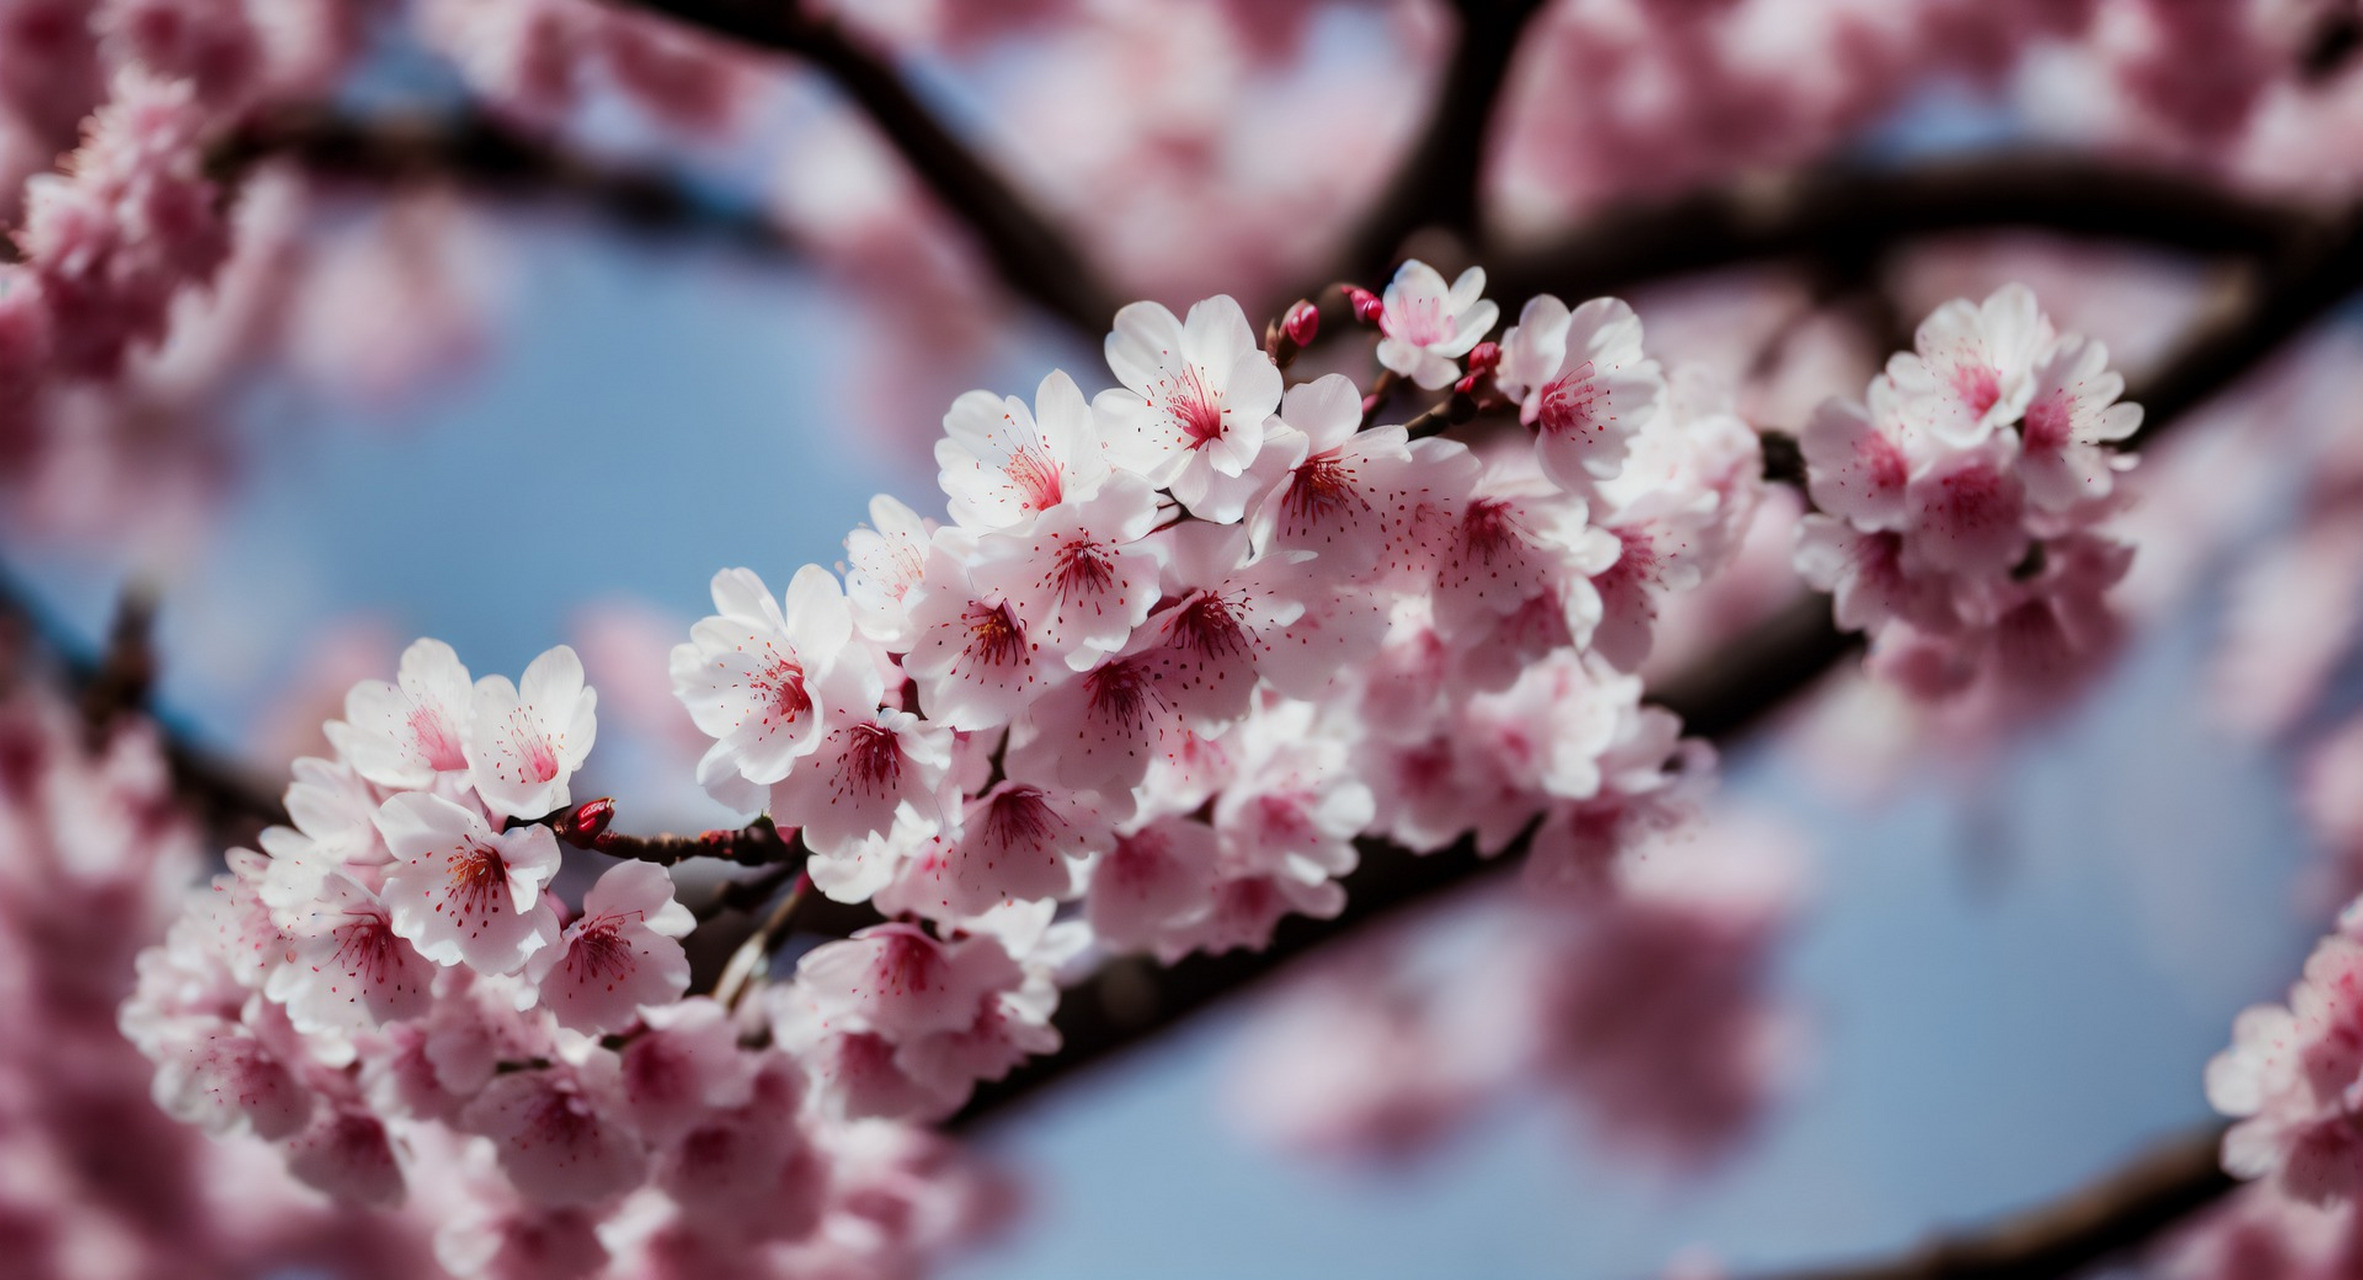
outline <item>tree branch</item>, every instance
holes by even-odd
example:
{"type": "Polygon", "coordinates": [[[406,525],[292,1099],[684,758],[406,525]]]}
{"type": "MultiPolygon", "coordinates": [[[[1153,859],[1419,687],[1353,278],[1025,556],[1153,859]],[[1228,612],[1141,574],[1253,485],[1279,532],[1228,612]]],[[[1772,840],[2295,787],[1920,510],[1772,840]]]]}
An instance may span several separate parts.
{"type": "MultiPolygon", "coordinates": [[[[1266,951],[1190,956],[1167,968],[1124,958],[1064,993],[1055,1020],[1063,1039],[1059,1053],[1024,1063],[1002,1081],[982,1087],[950,1124],[965,1128],[996,1117],[1047,1086],[1113,1057],[1226,998],[1250,989],[1296,957],[1514,862],[1523,852],[1523,841],[1491,861],[1477,858],[1469,841],[1422,858],[1381,841],[1364,840],[1361,866],[1344,880],[1348,904],[1335,919],[1284,918],[1266,951]]],[[[2129,393],[2147,409],[2142,441],[2151,441],[2201,403],[2235,383],[2363,283],[2363,229],[2351,226],[2345,234],[2286,260],[2236,314],[2196,332],[2153,385],[2129,393]]],[[[1808,593],[1707,662],[1652,689],[1652,699],[1681,715],[1690,734],[1727,740],[1741,735],[1827,674],[1859,646],[1860,638],[1835,629],[1827,597],[1808,593]]]]}
{"type": "Polygon", "coordinates": [[[1473,240],[1478,229],[1478,198],[1486,143],[1520,38],[1531,19],[1543,8],[1542,0],[1456,0],[1461,32],[1428,119],[1383,191],[1347,239],[1342,276],[1348,279],[1374,278],[1390,266],[1400,246],[1412,233],[1427,227],[1441,227],[1473,240]]]}
{"type": "Polygon", "coordinates": [[[2053,1201],[1974,1232],[1939,1237],[1898,1257],[1862,1265],[1789,1272],[1765,1280],[2064,1280],[2096,1264],[2139,1249],[2241,1185],[2221,1170],[2219,1154],[2224,1127],[2215,1123],[2147,1150],[2124,1166],[2053,1201]]]}
{"type": "Polygon", "coordinates": [[[761,50],[793,56],[827,77],[865,112],[950,213],[968,226],[1006,284],[1088,335],[1103,331],[1119,302],[1073,242],[953,132],[888,63],[828,18],[812,15],[792,0],[616,0],[761,50]]]}
{"type": "Polygon", "coordinates": [[[2336,233],[2337,219],[2299,207],[2258,200],[2158,169],[2131,166],[2074,154],[2011,153],[1895,170],[1837,168],[1701,191],[1667,200],[1611,207],[1556,243],[1487,255],[1490,293],[1506,299],[1553,291],[1570,298],[1615,293],[1639,283],[1741,263],[1788,258],[1850,262],[1932,234],[2002,228],[2025,228],[2204,255],[2278,256],[2336,233]]]}
{"type": "Polygon", "coordinates": [[[478,192],[506,198],[561,198],[636,230],[694,231],[760,253],[792,253],[797,248],[786,233],[757,205],[735,206],[696,194],[677,173],[664,169],[589,158],[480,112],[416,113],[358,116],[330,107],[286,108],[249,122],[216,148],[212,168],[227,176],[270,158],[288,158],[317,176],[378,185],[455,180],[478,192]]]}

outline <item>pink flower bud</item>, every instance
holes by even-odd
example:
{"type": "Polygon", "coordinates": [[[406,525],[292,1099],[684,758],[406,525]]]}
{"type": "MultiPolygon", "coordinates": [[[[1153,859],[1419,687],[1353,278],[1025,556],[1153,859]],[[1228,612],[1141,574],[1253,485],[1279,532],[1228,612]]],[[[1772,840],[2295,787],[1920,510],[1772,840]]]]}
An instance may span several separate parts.
{"type": "Polygon", "coordinates": [[[1310,346],[1318,334],[1320,317],[1318,308],[1310,301],[1299,300],[1287,312],[1282,322],[1283,330],[1289,339],[1300,347],[1310,346]]]}
{"type": "Polygon", "coordinates": [[[1472,378],[1492,372],[1499,364],[1502,352],[1499,344],[1492,341],[1479,342],[1467,355],[1467,371],[1472,378]]]}
{"type": "Polygon", "coordinates": [[[1378,296],[1365,289],[1351,285],[1342,286],[1345,296],[1352,308],[1357,321],[1368,324],[1377,323],[1383,311],[1383,303],[1378,296]]]}
{"type": "Polygon", "coordinates": [[[615,802],[610,798],[602,797],[581,804],[561,816],[555,824],[556,833],[561,841],[579,848],[594,847],[611,823],[615,813],[615,802]]]}

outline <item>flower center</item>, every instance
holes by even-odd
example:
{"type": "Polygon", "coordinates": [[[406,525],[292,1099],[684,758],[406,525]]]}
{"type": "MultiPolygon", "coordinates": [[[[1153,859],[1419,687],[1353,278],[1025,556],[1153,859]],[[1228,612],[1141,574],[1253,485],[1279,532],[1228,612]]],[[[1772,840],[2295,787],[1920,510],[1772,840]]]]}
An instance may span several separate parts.
{"type": "Polygon", "coordinates": [[[1543,429],[1555,435],[1573,435],[1588,439],[1595,434],[1599,421],[1599,402],[1605,399],[1604,389],[1593,379],[1593,363],[1587,360],[1549,384],[1544,390],[1539,407],[1538,419],[1543,429]]]}
{"type": "Polygon", "coordinates": [[[1192,364],[1186,370],[1168,404],[1168,410],[1182,434],[1187,448],[1197,450],[1223,437],[1225,430],[1224,411],[1220,404],[1221,393],[1208,387],[1200,369],[1192,364]]]}
{"type": "Polygon", "coordinates": [[[1025,495],[1026,506],[1037,511],[1046,510],[1058,504],[1063,498],[1063,472],[1058,462],[1039,446],[1030,445],[1013,452],[1006,465],[1005,472],[1011,483],[1025,495]]]}
{"type": "Polygon", "coordinates": [[[970,631],[970,637],[962,653],[961,664],[993,669],[1015,666],[1023,662],[1027,650],[1024,634],[1006,602],[992,605],[975,602],[970,605],[964,619],[970,631]]]}

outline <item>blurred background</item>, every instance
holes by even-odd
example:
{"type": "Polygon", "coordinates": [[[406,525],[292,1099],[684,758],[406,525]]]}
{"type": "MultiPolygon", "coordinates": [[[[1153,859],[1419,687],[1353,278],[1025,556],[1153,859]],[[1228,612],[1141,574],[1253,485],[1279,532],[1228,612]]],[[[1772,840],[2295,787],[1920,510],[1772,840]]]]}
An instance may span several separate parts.
{"type": "MultiPolygon", "coordinates": [[[[1054,365],[1097,390],[1106,302],[1234,294],[1259,321],[1342,278],[1376,288],[1400,252],[1491,267],[1506,311],[1531,291],[1628,296],[1661,359],[1713,370],[1758,427],[1794,427],[1823,396],[1853,396],[1928,309],[2017,279],[2172,406],[2124,523],[2140,554],[2119,601],[2138,624],[2106,670],[2044,704],[1920,706],[1843,668],[1727,743],[1728,782],[1707,827],[1664,855],[1736,869],[1704,907],[1669,891],[1668,928],[1713,930],[1726,970],[1668,978],[1684,1016],[1655,1026],[1570,974],[1650,972],[1662,935],[1555,934],[1483,884],[1351,937],[1160,1038],[1001,1113],[972,1136],[1023,1185],[1023,1211],[948,1273],[968,1277],[1643,1276],[1692,1248],[1742,1271],[1873,1254],[2055,1194],[2208,1117],[2199,1075],[2241,1006],[2278,997],[2363,868],[2355,643],[2363,608],[2363,361],[2335,273],[2363,160],[2363,66],[2353,5],[2332,0],[1559,0],[1535,6],[1409,0],[846,0],[818,47],[765,51],[729,26],[761,5],[425,0],[358,9],[307,89],[253,106],[234,189],[234,255],[118,381],[62,392],[6,451],[0,554],[20,611],[74,654],[95,654],[127,586],[158,593],[159,709],[176,732],[268,779],[320,744],[318,723],[419,634],[449,640],[476,670],[512,671],[555,642],[581,649],[603,711],[590,791],[618,796],[636,829],[693,829],[721,819],[690,777],[701,741],[668,693],[664,665],[719,568],[831,563],[877,491],[937,513],[931,446],[950,398],[970,386],[1023,395],[1054,365]],[[913,132],[914,103],[1065,240],[1068,263],[1012,250],[987,203],[910,157],[913,132]],[[1632,1044],[1688,1060],[1674,1083],[1636,1079],[1632,1044]],[[863,87],[884,67],[908,100],[863,87]]],[[[1730,580],[1677,604],[1657,668],[1710,671],[1793,597],[1785,557],[1796,505],[1769,501],[1730,580]]],[[[10,134],[15,175],[46,171],[57,152],[27,125],[10,134]]],[[[32,29],[20,3],[0,14],[0,82],[32,29]]]]}

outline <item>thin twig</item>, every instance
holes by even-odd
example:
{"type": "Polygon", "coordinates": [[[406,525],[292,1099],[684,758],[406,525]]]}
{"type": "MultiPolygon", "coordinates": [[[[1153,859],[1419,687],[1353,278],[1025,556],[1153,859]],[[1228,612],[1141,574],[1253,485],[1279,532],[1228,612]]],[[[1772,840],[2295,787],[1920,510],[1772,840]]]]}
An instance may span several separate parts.
{"type": "Polygon", "coordinates": [[[793,887],[756,931],[747,938],[733,954],[716,983],[713,998],[726,1009],[734,1009],[768,967],[772,953],[780,938],[784,936],[802,905],[812,895],[809,875],[800,873],[793,887]]]}

